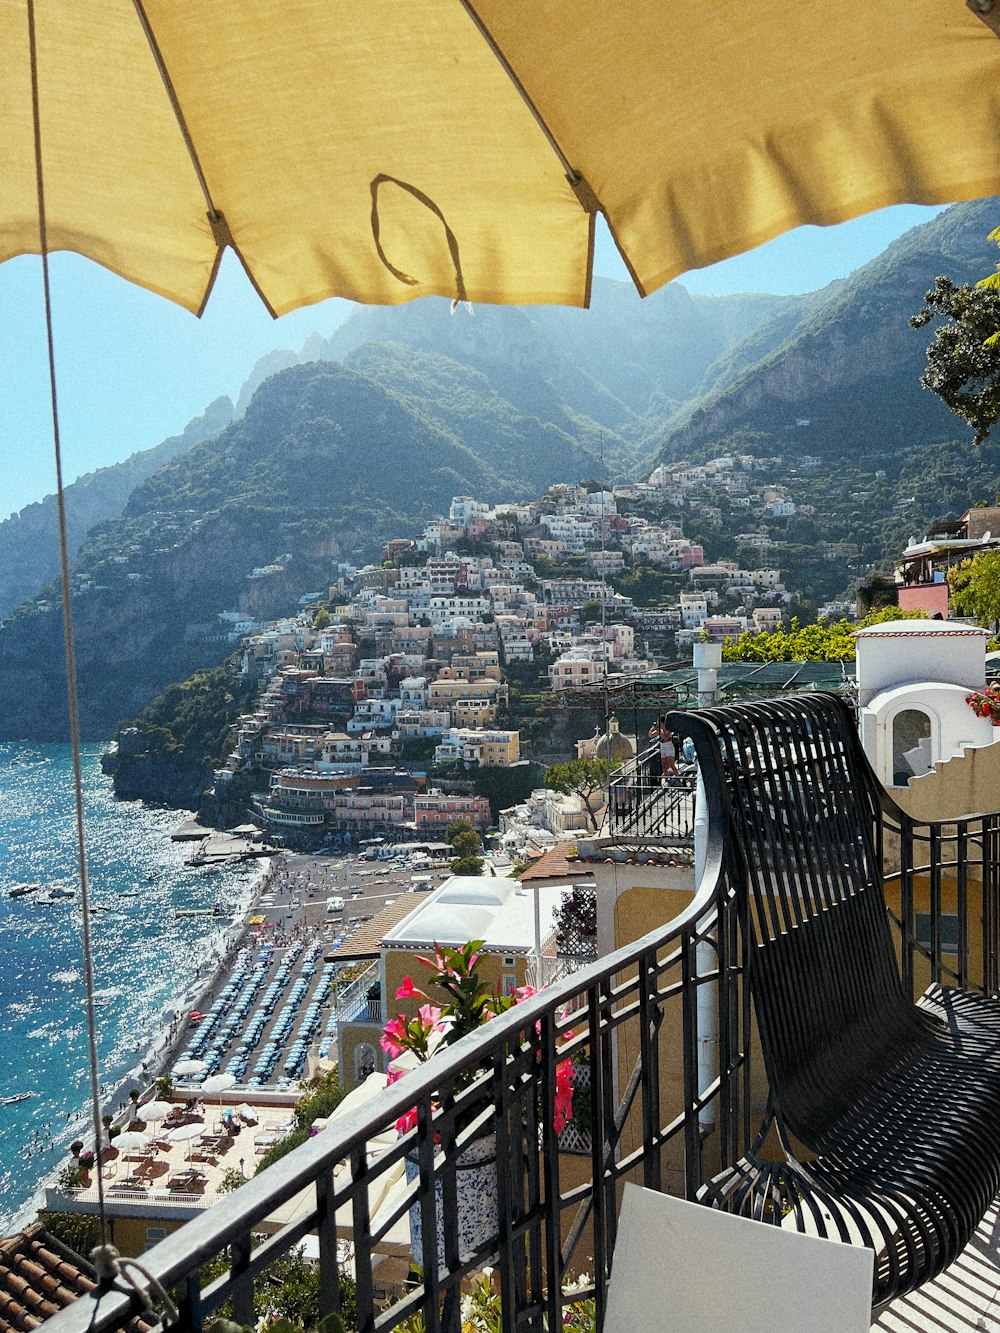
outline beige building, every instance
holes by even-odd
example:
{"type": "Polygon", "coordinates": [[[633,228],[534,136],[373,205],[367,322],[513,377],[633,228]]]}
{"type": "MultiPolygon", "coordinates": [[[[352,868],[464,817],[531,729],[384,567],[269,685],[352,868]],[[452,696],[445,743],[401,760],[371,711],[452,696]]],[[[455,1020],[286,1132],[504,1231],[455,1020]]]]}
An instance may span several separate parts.
{"type": "Polygon", "coordinates": [[[545,885],[535,890],[512,879],[452,876],[433,894],[419,896],[410,912],[380,932],[377,951],[378,970],[365,973],[358,984],[359,994],[352,1010],[338,1026],[338,1048],[340,1067],[346,1087],[355,1085],[359,1071],[388,1068],[389,1059],[378,1044],[384,1021],[398,1012],[411,1017],[416,1014],[417,1002],[396,999],[397,992],[407,975],[423,990],[425,969],[418,958],[439,944],[459,946],[471,940],[483,940],[480,974],[490,989],[506,995],[530,980],[536,949],[554,960],[554,913],[562,898],[562,888],[545,885]],[[376,990],[382,998],[376,1010],[373,1004],[376,990]]]}

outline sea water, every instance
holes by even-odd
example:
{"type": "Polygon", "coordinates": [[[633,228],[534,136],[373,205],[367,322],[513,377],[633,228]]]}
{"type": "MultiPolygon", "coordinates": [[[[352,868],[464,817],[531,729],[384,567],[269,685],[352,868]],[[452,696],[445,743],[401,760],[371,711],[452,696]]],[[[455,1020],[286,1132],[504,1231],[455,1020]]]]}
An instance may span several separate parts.
{"type": "MultiPolygon", "coordinates": [[[[66,746],[0,744],[0,1098],[29,1091],[31,1097],[0,1107],[0,1236],[5,1235],[46,1175],[69,1159],[68,1145],[76,1138],[92,1138],[85,976],[71,757],[66,746]],[[72,898],[44,905],[36,899],[58,884],[77,890],[72,898]],[[23,882],[43,884],[41,892],[11,900],[10,888],[23,882]]],[[[100,770],[100,749],[87,746],[82,765],[94,978],[101,1101],[105,1108],[118,1107],[124,1080],[154,1068],[154,1047],[168,1034],[174,1014],[185,1013],[209,978],[227,942],[241,926],[261,865],[251,862],[203,872],[184,866],[195,845],[169,839],[183,813],[115,800],[110,781],[100,770]],[[183,909],[220,910],[220,915],[177,917],[183,909]]]]}

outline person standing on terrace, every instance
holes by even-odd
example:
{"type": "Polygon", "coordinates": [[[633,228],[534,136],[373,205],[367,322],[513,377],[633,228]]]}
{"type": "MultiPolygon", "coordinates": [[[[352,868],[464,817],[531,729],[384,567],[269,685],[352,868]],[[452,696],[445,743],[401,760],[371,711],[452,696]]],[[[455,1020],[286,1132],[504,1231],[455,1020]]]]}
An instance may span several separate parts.
{"type": "Polygon", "coordinates": [[[659,753],[662,777],[676,776],[678,772],[676,760],[676,746],[673,734],[667,725],[665,714],[661,714],[656,722],[650,729],[648,735],[650,739],[658,739],[659,753]]]}

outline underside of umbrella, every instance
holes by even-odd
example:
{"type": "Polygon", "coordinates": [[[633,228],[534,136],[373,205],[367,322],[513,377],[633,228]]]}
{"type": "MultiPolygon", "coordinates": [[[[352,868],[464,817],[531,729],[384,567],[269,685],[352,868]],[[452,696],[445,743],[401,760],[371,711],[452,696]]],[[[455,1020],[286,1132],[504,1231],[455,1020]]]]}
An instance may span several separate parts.
{"type": "MultiPolygon", "coordinates": [[[[711,6],[695,0],[352,0],[322,5],[297,0],[57,0],[37,8],[39,125],[50,249],[72,249],[196,311],[206,299],[223,245],[233,244],[266,303],[276,314],[338,294],[362,302],[396,303],[429,293],[484,302],[586,304],[589,295],[594,209],[604,213],[641,293],[686,270],[746,249],[800,223],[833,223],[895,202],[942,203],[994,194],[999,184],[1000,68],[997,7],[987,0],[910,0],[905,6],[846,0],[830,10],[789,0],[711,6]]],[[[0,219],[0,258],[38,250],[33,106],[25,0],[0,0],[0,91],[6,164],[0,219]]]]}

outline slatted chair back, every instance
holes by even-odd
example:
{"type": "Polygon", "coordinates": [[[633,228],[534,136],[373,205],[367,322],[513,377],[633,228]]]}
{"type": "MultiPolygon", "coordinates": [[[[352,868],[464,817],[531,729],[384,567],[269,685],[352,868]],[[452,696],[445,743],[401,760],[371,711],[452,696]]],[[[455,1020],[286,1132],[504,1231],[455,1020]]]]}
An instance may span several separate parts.
{"type": "Polygon", "coordinates": [[[835,695],[816,694],[704,710],[683,724],[695,740],[705,781],[720,783],[729,814],[729,834],[744,871],[734,876],[749,946],[750,982],[775,1109],[786,1127],[809,1148],[822,1152],[828,1131],[869,1086],[873,1072],[885,1069],[921,1028],[922,1021],[903,990],[887,916],[878,843],[878,785],[861,746],[849,707],[835,695]]]}

